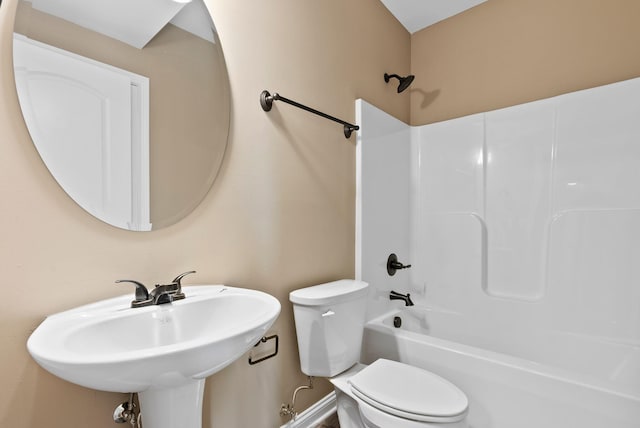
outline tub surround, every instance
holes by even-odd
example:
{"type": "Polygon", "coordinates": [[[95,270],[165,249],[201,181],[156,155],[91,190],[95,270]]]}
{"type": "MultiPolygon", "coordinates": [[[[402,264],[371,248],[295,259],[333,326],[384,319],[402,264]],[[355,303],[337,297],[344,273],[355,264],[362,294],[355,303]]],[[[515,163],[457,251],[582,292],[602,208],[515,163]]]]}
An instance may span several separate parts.
{"type": "MultiPolygon", "coordinates": [[[[429,367],[431,351],[415,344],[415,340],[445,341],[480,350],[476,358],[484,359],[484,351],[507,357],[499,364],[523,366],[526,393],[537,394],[555,382],[567,382],[571,387],[558,386],[557,400],[583,393],[591,396],[582,415],[600,401],[610,403],[594,411],[620,419],[622,426],[631,426],[640,404],[640,288],[634,255],[640,254],[640,194],[637,187],[640,178],[640,78],[620,82],[508,108],[411,128],[362,100],[358,102],[363,129],[375,129],[379,135],[363,133],[360,143],[361,166],[360,201],[362,243],[359,278],[370,282],[375,291],[370,295],[369,320],[392,308],[387,299],[390,291],[411,292],[412,300],[429,311],[420,316],[408,316],[408,325],[424,331],[421,337],[403,341],[371,335],[364,342],[373,348],[368,358],[387,356],[429,367]],[[385,268],[385,254],[398,247],[406,251],[413,268],[389,278],[385,268]],[[376,193],[382,181],[393,181],[393,187],[411,189],[395,204],[383,204],[376,193]],[[379,227],[409,217],[408,224],[389,239],[389,228],[379,227]],[[533,372],[551,383],[539,390],[533,372]],[[398,240],[401,233],[409,236],[405,243],[398,240]],[[374,172],[384,170],[383,178],[374,172]]],[[[481,412],[511,421],[500,426],[524,426],[504,414],[497,398],[483,402],[481,412]]],[[[502,393],[524,407],[525,396],[505,392],[513,387],[506,383],[502,393]]],[[[461,370],[456,379],[473,374],[461,368],[476,363],[459,361],[461,370]]],[[[559,419],[564,421],[583,406],[576,401],[574,409],[559,419]]],[[[456,365],[450,365],[440,373],[447,378],[456,365]]],[[[593,416],[595,424],[582,426],[602,426],[604,419],[593,416]]],[[[555,408],[555,402],[539,403],[545,409],[555,408]]],[[[537,422],[553,419],[553,410],[537,422]]],[[[496,379],[508,379],[510,375],[499,372],[496,379]]],[[[478,419],[477,427],[490,426],[478,419]]]]}

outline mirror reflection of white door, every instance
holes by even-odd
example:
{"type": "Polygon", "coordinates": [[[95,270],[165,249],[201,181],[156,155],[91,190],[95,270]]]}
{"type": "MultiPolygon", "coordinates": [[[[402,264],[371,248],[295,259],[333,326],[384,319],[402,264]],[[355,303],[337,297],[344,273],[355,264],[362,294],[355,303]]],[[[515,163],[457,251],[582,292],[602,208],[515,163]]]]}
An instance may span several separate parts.
{"type": "Polygon", "coordinates": [[[14,35],[14,62],[18,93],[24,117],[38,151],[54,177],[67,193],[83,208],[105,222],[130,230],[151,230],[149,213],[148,82],[147,78],[40,43],[19,35],[14,35]]]}

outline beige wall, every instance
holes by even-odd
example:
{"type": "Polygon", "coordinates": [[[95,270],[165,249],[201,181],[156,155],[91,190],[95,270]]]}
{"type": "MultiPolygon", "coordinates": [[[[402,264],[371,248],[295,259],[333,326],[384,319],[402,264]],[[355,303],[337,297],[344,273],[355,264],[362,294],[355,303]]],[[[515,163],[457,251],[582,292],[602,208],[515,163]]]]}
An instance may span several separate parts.
{"type": "MultiPolygon", "coordinates": [[[[0,306],[0,426],[15,428],[40,427],[58,428],[113,427],[111,412],[124,395],[93,391],[71,385],[48,374],[34,363],[24,348],[28,336],[47,314],[125,292],[114,280],[120,278],[136,278],[146,283],[163,280],[190,268],[199,272],[186,283],[221,283],[264,290],[279,298],[284,308],[274,329],[282,338],[279,357],[252,367],[243,359],[207,380],[205,403],[205,427],[272,428],[280,424],[279,404],[289,402],[294,388],[307,380],[300,372],[288,293],[295,288],[354,275],[354,193],[355,137],[345,141],[340,126],[278,102],[270,113],[263,112],[258,103],[260,93],[264,88],[353,121],[355,99],[362,96],[408,122],[409,114],[408,98],[400,96],[381,79],[385,71],[409,72],[410,65],[410,37],[377,0],[324,1],[274,0],[206,0],[214,14],[231,77],[232,113],[230,145],[220,174],[208,196],[195,212],[172,227],[149,233],[126,232],[100,223],[74,204],[54,182],[33,147],[18,109],[11,68],[11,32],[16,0],[3,0],[0,10],[0,199],[0,270],[3,280],[0,306]]],[[[319,381],[316,391],[300,393],[301,409],[330,391],[327,381],[319,381]]]]}
{"type": "Polygon", "coordinates": [[[412,73],[417,76],[411,91],[411,125],[419,125],[495,109],[640,76],[640,56],[637,51],[640,40],[640,2],[636,0],[490,0],[474,8],[412,35],[412,73]]]}

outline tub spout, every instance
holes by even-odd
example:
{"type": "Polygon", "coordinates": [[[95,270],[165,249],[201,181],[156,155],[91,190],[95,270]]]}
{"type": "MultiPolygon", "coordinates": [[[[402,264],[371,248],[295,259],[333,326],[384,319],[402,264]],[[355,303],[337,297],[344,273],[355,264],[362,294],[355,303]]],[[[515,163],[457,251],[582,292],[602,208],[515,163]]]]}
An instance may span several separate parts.
{"type": "Polygon", "coordinates": [[[405,306],[414,306],[414,304],[411,299],[409,292],[405,295],[394,291],[391,291],[389,296],[390,300],[402,300],[405,302],[405,306]]]}

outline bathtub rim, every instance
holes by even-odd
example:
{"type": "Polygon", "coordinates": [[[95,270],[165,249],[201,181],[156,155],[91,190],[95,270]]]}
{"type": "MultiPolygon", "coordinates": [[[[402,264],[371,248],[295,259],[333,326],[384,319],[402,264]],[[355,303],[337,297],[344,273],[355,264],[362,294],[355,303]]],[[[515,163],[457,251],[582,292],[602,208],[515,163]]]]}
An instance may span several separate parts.
{"type": "MultiPolygon", "coordinates": [[[[627,400],[637,401],[640,406],[640,388],[637,390],[591,375],[575,372],[530,360],[453,341],[415,332],[385,324],[383,320],[396,316],[407,310],[406,308],[395,308],[372,319],[365,324],[365,328],[414,342],[425,343],[424,337],[428,338],[428,344],[440,350],[454,353],[470,358],[477,358],[485,362],[499,365],[518,370],[522,370],[555,381],[567,382],[573,385],[590,389],[597,392],[611,394],[627,400]]],[[[414,305],[411,310],[439,311],[440,309],[428,306],[414,305]]],[[[365,334],[363,340],[367,339],[365,334]]]]}

